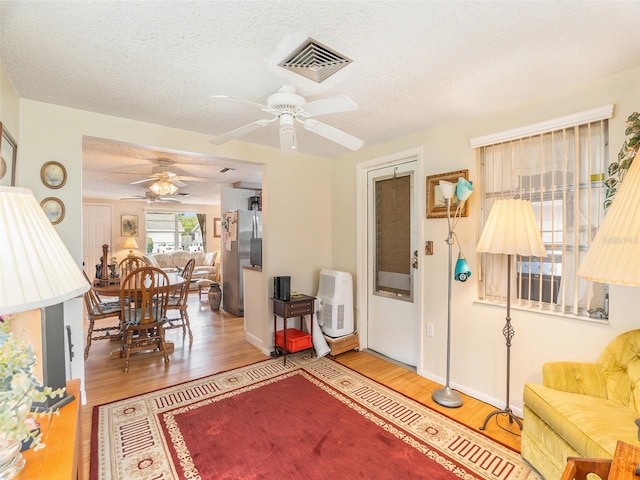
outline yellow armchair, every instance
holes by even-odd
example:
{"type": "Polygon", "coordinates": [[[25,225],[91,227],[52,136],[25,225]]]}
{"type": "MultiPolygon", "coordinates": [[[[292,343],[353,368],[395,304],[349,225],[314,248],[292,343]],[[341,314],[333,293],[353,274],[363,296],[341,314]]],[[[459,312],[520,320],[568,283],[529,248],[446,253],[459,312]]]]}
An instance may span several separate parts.
{"type": "Polygon", "coordinates": [[[640,417],[640,330],[634,330],[618,336],[608,344],[596,363],[566,362],[554,362],[543,364],[543,385],[526,384],[524,388],[524,427],[521,444],[522,456],[548,480],[560,479],[568,457],[612,458],[619,440],[635,445],[640,445],[635,419],[640,417]]]}

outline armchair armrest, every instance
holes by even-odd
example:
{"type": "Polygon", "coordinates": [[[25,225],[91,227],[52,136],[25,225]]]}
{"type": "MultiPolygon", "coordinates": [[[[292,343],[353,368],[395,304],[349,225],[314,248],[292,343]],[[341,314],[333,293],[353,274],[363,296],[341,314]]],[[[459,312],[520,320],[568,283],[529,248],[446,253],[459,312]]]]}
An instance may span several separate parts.
{"type": "Polygon", "coordinates": [[[196,266],[194,269],[194,273],[195,271],[200,272],[205,272],[214,273],[217,271],[217,267],[215,266],[196,266]]]}
{"type": "Polygon", "coordinates": [[[557,390],[573,393],[588,395],[601,398],[608,398],[605,378],[600,366],[596,363],[574,362],[548,362],[543,365],[542,370],[544,386],[557,390]]]}

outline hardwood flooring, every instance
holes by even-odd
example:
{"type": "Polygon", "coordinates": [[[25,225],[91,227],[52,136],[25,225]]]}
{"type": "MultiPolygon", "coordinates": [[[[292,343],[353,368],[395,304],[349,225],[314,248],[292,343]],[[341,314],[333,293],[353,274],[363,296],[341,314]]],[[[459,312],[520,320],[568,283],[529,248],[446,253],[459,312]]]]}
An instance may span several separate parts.
{"type": "MultiPolygon", "coordinates": [[[[174,342],[175,349],[166,368],[160,353],[140,354],[131,358],[129,373],[122,373],[123,359],[110,357],[110,353],[120,346],[119,342],[104,340],[92,343],[89,356],[85,363],[86,403],[83,407],[83,456],[84,478],[89,480],[89,466],[92,418],[93,407],[123,398],[133,396],[200,377],[235,368],[267,358],[261,351],[245,341],[244,319],[222,311],[212,312],[205,297],[200,301],[197,293],[191,293],[189,300],[189,313],[194,339],[191,347],[179,329],[167,331],[167,340],[174,342]]],[[[337,361],[437,410],[476,430],[495,408],[463,394],[463,406],[453,409],[440,406],[431,399],[432,392],[441,386],[404,368],[367,353],[351,351],[338,356],[337,361]]],[[[484,433],[490,437],[519,451],[520,447],[519,428],[514,424],[510,425],[506,418],[498,417],[499,426],[493,418],[484,433]]]]}

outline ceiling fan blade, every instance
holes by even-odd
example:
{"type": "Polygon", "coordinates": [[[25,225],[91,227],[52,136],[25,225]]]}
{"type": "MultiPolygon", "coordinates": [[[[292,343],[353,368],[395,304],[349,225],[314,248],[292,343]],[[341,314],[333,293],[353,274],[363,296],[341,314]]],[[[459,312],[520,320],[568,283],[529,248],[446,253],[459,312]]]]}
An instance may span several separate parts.
{"type": "Polygon", "coordinates": [[[150,177],[148,178],[132,182],[130,182],[130,185],[133,185],[145,183],[159,180],[155,177],[150,177]]]}
{"type": "Polygon", "coordinates": [[[341,130],[316,120],[309,119],[301,122],[307,130],[319,135],[341,145],[354,151],[359,149],[363,146],[364,141],[341,130]]]}
{"type": "Polygon", "coordinates": [[[272,119],[262,119],[243,126],[219,136],[209,141],[215,145],[219,145],[224,143],[232,139],[238,138],[267,125],[273,121],[277,119],[277,116],[272,119]]]}
{"type": "Polygon", "coordinates": [[[183,177],[178,178],[174,177],[170,178],[167,180],[178,187],[184,187],[188,185],[184,182],[182,180],[183,177]]]}
{"type": "Polygon", "coordinates": [[[186,176],[180,175],[180,180],[183,180],[189,182],[209,182],[213,181],[212,179],[203,177],[186,176]]]}
{"type": "Polygon", "coordinates": [[[156,197],[156,200],[165,203],[181,203],[180,201],[174,198],[168,197],[156,197]]]}
{"type": "Polygon", "coordinates": [[[269,109],[266,105],[261,104],[248,100],[240,98],[233,97],[225,95],[212,95],[211,98],[221,100],[247,105],[262,110],[269,109]]]}
{"type": "Polygon", "coordinates": [[[357,110],[358,108],[357,104],[347,96],[343,95],[336,96],[310,102],[305,104],[302,108],[310,117],[335,113],[357,110]]]}

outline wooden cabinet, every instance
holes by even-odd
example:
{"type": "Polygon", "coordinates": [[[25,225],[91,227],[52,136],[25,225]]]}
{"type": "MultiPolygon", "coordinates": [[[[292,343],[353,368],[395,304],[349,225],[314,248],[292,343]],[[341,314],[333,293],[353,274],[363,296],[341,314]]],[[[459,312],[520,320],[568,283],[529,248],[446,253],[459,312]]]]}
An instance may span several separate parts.
{"type": "Polygon", "coordinates": [[[82,459],[82,431],[80,385],[80,379],[75,379],[67,382],[67,392],[75,397],[73,401],[61,408],[58,415],[53,415],[49,418],[41,418],[42,440],[46,447],[37,451],[29,450],[22,453],[26,463],[19,478],[26,480],[40,480],[45,478],[49,480],[82,480],[83,476],[82,459]]]}
{"type": "Polygon", "coordinates": [[[310,325],[313,325],[314,305],[315,297],[304,295],[299,295],[287,301],[277,299],[273,299],[274,343],[274,357],[280,349],[283,355],[285,364],[287,353],[291,353],[311,348],[313,348],[312,332],[304,332],[304,315],[310,315],[310,325]],[[287,318],[300,317],[300,328],[287,328],[287,318]],[[283,317],[283,329],[278,331],[277,324],[277,316],[283,317]]]}

